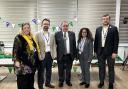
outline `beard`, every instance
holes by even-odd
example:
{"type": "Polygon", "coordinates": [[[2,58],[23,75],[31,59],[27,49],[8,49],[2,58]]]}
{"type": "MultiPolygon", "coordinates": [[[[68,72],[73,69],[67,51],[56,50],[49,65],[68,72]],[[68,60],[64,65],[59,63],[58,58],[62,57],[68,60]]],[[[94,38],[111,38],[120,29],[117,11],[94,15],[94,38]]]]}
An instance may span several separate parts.
{"type": "Polygon", "coordinates": [[[110,25],[108,24],[110,23],[106,22],[102,24],[105,26],[110,25]]]}
{"type": "Polygon", "coordinates": [[[49,27],[45,26],[43,27],[44,31],[48,31],[49,27]]]}

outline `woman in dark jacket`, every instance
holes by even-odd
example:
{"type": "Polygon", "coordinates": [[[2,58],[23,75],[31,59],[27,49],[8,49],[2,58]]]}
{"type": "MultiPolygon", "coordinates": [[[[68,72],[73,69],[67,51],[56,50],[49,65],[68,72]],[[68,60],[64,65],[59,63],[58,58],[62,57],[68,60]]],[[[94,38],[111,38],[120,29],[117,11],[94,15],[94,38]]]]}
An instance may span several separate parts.
{"type": "Polygon", "coordinates": [[[82,28],[79,33],[78,42],[77,50],[80,63],[80,65],[82,72],[82,83],[81,81],[80,85],[85,85],[85,88],[88,88],[90,85],[90,66],[92,58],[93,52],[93,40],[92,35],[89,29],[87,28],[82,28]]]}
{"type": "Polygon", "coordinates": [[[31,31],[30,24],[28,23],[23,23],[22,25],[22,29],[20,33],[18,34],[17,35],[14,40],[13,49],[13,57],[15,70],[17,77],[17,85],[18,89],[34,89],[34,73],[35,75],[37,61],[39,60],[39,51],[38,46],[35,41],[31,33],[31,31]]]}

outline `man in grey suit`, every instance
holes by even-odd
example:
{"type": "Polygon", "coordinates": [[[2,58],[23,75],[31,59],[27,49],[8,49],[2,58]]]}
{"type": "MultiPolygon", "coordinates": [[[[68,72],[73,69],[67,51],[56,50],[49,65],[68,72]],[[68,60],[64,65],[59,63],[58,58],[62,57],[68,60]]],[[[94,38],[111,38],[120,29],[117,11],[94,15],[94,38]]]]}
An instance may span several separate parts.
{"type": "Polygon", "coordinates": [[[108,66],[109,82],[109,88],[107,89],[113,89],[114,78],[115,76],[114,69],[115,59],[117,55],[118,50],[119,38],[117,27],[110,24],[110,17],[107,13],[106,15],[103,15],[102,20],[103,26],[98,27],[96,30],[95,38],[94,47],[94,52],[97,54],[99,66],[99,76],[100,82],[98,86],[98,88],[102,88],[104,84],[105,75],[106,69],[105,64],[106,66],[106,59],[107,61],[108,66]]]}
{"type": "Polygon", "coordinates": [[[54,34],[52,34],[48,31],[50,26],[50,20],[48,19],[44,19],[42,22],[42,30],[37,33],[35,37],[40,49],[41,62],[39,62],[38,71],[38,85],[39,89],[43,89],[44,78],[44,74],[47,76],[46,77],[45,86],[50,88],[54,88],[54,86],[49,82],[51,81],[52,67],[53,59],[56,58],[56,46],[54,36],[54,34]],[[46,71],[46,75],[45,73],[45,69],[46,71]]]}
{"type": "Polygon", "coordinates": [[[69,26],[67,21],[63,21],[61,24],[61,31],[57,32],[55,35],[55,39],[57,47],[57,61],[58,65],[59,81],[59,87],[63,87],[63,82],[66,81],[66,83],[68,86],[72,86],[72,83],[70,82],[71,78],[71,73],[72,65],[73,61],[76,56],[76,42],[75,33],[70,31],[68,31],[68,28],[69,26]]]}

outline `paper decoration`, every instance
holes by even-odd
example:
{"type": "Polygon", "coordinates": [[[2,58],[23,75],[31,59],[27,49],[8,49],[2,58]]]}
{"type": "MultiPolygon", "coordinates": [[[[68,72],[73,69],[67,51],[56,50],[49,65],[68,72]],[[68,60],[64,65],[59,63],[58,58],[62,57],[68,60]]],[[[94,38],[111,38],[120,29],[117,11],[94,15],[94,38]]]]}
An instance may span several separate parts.
{"type": "Polygon", "coordinates": [[[52,29],[53,33],[54,32],[60,31],[60,27],[58,26],[53,26],[52,29]]]}
{"type": "Polygon", "coordinates": [[[10,26],[10,22],[6,22],[6,27],[9,27],[10,26]]]}
{"type": "Polygon", "coordinates": [[[73,27],[73,22],[71,22],[73,21],[69,22],[69,26],[73,27]]]}
{"type": "Polygon", "coordinates": [[[15,24],[12,24],[12,27],[15,28],[15,24]]]}
{"type": "Polygon", "coordinates": [[[11,73],[13,69],[13,67],[8,67],[9,73],[11,73]]]}
{"type": "Polygon", "coordinates": [[[56,31],[56,27],[52,27],[52,31],[55,32],[56,31]]]}
{"type": "Polygon", "coordinates": [[[22,23],[19,23],[18,26],[21,27],[22,27],[22,23]]]}
{"type": "Polygon", "coordinates": [[[56,31],[59,31],[60,29],[61,28],[57,26],[56,29],[56,31]]]}
{"type": "Polygon", "coordinates": [[[41,22],[41,20],[38,19],[37,22],[39,25],[41,22]]]}
{"type": "Polygon", "coordinates": [[[78,18],[77,20],[77,16],[74,16],[74,21],[76,21],[77,23],[78,18]]]}
{"type": "Polygon", "coordinates": [[[32,19],[32,21],[34,24],[38,24],[37,20],[38,21],[39,20],[35,19],[32,19]]]}
{"type": "MultiPolygon", "coordinates": [[[[6,27],[12,26],[10,27],[16,28],[14,27],[18,25],[20,28],[22,25],[22,23],[19,23],[15,24],[17,23],[12,24],[11,22],[5,21],[4,21],[0,16],[0,20],[3,20],[3,21],[1,22],[5,23],[6,27]]],[[[32,19],[30,23],[33,22],[33,23],[38,25],[39,23],[40,25],[41,21],[40,19],[33,18],[35,19],[32,19]]],[[[57,26],[53,26],[55,27],[52,27],[54,33],[55,32],[60,30],[61,29],[57,26]]],[[[69,23],[69,26],[73,27],[73,22],[71,20],[69,23]]],[[[75,16],[74,15],[74,20],[77,21],[77,17],[75,16]]]]}

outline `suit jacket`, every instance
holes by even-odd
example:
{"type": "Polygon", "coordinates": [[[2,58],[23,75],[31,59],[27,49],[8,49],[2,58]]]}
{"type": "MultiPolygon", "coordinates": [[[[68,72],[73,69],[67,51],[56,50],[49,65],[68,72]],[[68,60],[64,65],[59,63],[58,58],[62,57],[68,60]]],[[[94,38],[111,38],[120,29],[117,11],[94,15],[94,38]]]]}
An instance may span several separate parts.
{"type": "MultiPolygon", "coordinates": [[[[45,42],[43,38],[42,37],[43,32],[41,31],[39,32],[35,35],[35,38],[38,44],[40,49],[41,59],[42,61],[44,59],[45,55],[45,42]]],[[[50,34],[49,32],[50,36],[50,48],[52,59],[56,58],[56,47],[54,34],[50,34]]]]}
{"type": "MultiPolygon", "coordinates": [[[[119,37],[117,27],[113,26],[114,25],[109,25],[108,30],[107,36],[105,42],[105,44],[103,54],[107,56],[111,56],[113,52],[114,53],[117,53],[118,51],[119,37]]],[[[95,51],[97,55],[100,55],[101,54],[102,40],[102,26],[101,26],[97,28],[96,31],[94,45],[94,53],[95,51]]]]}
{"type": "MultiPolygon", "coordinates": [[[[90,61],[91,62],[92,61],[93,53],[93,40],[87,39],[85,41],[83,50],[82,55],[84,55],[84,60],[86,61],[90,61]]],[[[77,49],[77,54],[79,52],[78,45],[79,47],[79,43],[78,42],[77,49]]]]}
{"type": "MultiPolygon", "coordinates": [[[[63,55],[64,55],[64,45],[63,32],[61,31],[57,32],[55,35],[55,39],[57,47],[57,60],[61,60],[63,55]]],[[[76,42],[75,33],[70,31],[68,31],[69,40],[70,46],[70,52],[72,59],[73,61],[76,56],[76,42]]]]}

